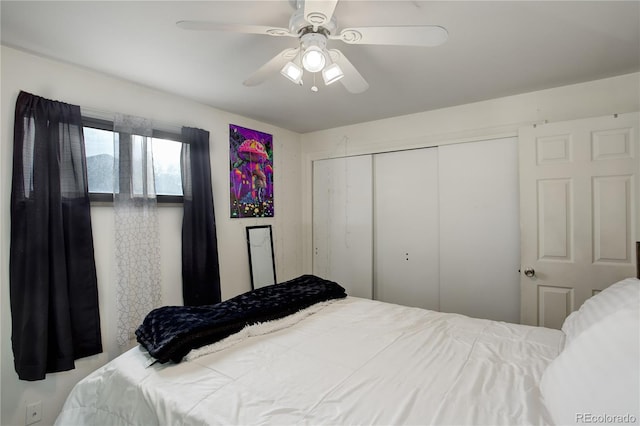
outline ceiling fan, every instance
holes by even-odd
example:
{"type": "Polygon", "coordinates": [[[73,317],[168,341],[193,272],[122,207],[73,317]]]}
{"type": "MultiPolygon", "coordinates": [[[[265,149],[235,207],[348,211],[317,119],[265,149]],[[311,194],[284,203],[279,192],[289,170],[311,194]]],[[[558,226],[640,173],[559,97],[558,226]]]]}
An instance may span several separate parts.
{"type": "MultiPolygon", "coordinates": [[[[288,28],[253,25],[219,23],[207,21],[179,21],[175,24],[182,29],[195,30],[225,31],[266,35],[277,37],[293,37],[299,40],[297,47],[283,50],[252,74],[242,83],[246,86],[256,86],[278,71],[284,76],[298,85],[303,85],[303,75],[305,70],[311,73],[321,72],[326,86],[340,80],[348,92],[355,93],[364,92],[370,86],[348,59],[337,49],[327,49],[327,41],[338,40],[348,44],[392,45],[411,46],[437,46],[444,43],[449,35],[445,28],[435,25],[413,26],[391,26],[344,28],[337,34],[337,20],[333,13],[339,0],[289,0],[297,6],[290,19],[288,28]]],[[[319,90],[314,84],[311,89],[314,92],[319,90]]]]}

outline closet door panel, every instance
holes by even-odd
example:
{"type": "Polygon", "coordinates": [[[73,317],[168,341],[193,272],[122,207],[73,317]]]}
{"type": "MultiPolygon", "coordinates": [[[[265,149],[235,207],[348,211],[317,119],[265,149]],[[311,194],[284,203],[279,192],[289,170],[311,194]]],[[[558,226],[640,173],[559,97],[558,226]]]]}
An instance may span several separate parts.
{"type": "Polygon", "coordinates": [[[374,155],[374,278],[374,296],[377,300],[435,310],[439,310],[438,268],[438,156],[436,147],[379,154],[374,155]]]}
{"type": "Polygon", "coordinates": [[[519,215],[517,138],[500,139],[441,146],[439,148],[440,228],[440,306],[442,311],[460,313],[470,316],[518,323],[520,319],[519,306],[520,297],[519,280],[519,215]]]}
{"type": "Polygon", "coordinates": [[[345,288],[348,295],[372,299],[372,240],[372,157],[367,155],[314,161],[313,166],[313,240],[314,244],[313,263],[313,274],[336,282],[345,288]]]}

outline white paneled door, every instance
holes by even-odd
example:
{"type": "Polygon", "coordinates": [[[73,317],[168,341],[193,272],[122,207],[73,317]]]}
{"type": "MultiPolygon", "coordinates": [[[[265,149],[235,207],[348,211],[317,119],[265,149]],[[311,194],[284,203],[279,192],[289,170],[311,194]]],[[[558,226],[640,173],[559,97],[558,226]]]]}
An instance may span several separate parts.
{"type": "Polygon", "coordinates": [[[313,161],[313,273],[318,276],[335,281],[344,287],[350,296],[372,299],[372,238],[372,159],[370,155],[360,156],[313,161]]]}
{"type": "Polygon", "coordinates": [[[381,301],[435,310],[439,310],[439,218],[438,195],[438,148],[427,148],[378,154],[374,155],[374,290],[374,298],[381,301]]]}
{"type": "Polygon", "coordinates": [[[635,274],[634,240],[638,238],[640,189],[638,183],[640,171],[637,112],[604,117],[563,122],[527,127],[520,130],[520,161],[521,275],[521,322],[527,324],[560,328],[565,318],[596,292],[621,279],[635,274]]]}

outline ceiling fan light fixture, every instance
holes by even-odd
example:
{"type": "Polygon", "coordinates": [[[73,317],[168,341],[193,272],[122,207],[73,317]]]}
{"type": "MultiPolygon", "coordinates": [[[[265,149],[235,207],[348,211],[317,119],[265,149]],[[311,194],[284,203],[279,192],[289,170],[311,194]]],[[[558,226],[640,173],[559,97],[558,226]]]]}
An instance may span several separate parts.
{"type": "Polygon", "coordinates": [[[344,73],[337,63],[333,63],[322,70],[322,74],[325,84],[325,85],[329,85],[339,80],[344,77],[344,73]]]}
{"type": "Polygon", "coordinates": [[[313,45],[307,48],[304,53],[302,57],[302,64],[305,69],[310,72],[317,72],[321,71],[324,67],[326,63],[326,59],[324,53],[320,47],[313,45]]]}
{"type": "Polygon", "coordinates": [[[290,61],[290,62],[286,63],[280,72],[284,76],[296,84],[302,84],[303,69],[294,63],[290,61]]]}

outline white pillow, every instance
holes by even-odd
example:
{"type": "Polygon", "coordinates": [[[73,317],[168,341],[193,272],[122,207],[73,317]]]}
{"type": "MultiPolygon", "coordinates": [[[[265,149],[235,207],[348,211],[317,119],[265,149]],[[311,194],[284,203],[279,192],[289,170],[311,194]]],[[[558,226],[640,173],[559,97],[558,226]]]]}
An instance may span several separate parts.
{"type": "Polygon", "coordinates": [[[640,418],[640,310],[637,304],[609,315],[582,331],[545,370],[541,380],[540,389],[546,407],[556,425],[595,423],[618,424],[635,424],[640,418]]]}
{"type": "Polygon", "coordinates": [[[566,336],[565,345],[567,345],[579,335],[591,326],[609,315],[616,312],[625,307],[632,306],[637,306],[640,302],[640,280],[633,278],[628,278],[614,284],[588,299],[585,302],[580,308],[569,315],[565,320],[563,324],[562,329],[566,336]]]}

